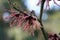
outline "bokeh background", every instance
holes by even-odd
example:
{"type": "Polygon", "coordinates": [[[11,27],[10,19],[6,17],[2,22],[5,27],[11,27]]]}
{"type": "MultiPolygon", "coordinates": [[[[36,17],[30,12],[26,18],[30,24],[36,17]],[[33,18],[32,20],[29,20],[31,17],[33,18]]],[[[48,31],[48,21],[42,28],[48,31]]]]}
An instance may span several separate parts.
{"type": "MultiPolygon", "coordinates": [[[[31,36],[27,33],[21,30],[21,28],[15,27],[10,28],[9,24],[10,20],[9,19],[5,19],[6,17],[10,15],[11,14],[7,11],[11,8],[10,7],[7,0],[0,0],[0,40],[36,40],[36,37],[33,37],[31,36]]],[[[52,0],[49,2],[50,8],[51,9],[46,9],[46,2],[44,6],[44,11],[42,19],[43,19],[43,23],[44,27],[47,32],[51,32],[59,34],[60,32],[60,7],[55,4],[54,4],[53,0],[52,0]]],[[[20,5],[20,9],[24,10],[25,11],[30,11],[34,10],[36,15],[37,15],[38,19],[39,18],[40,10],[40,4],[39,6],[35,5],[37,4],[39,0],[12,0],[12,2],[17,4],[16,7],[18,8],[20,5]]],[[[41,31],[40,34],[41,36],[37,39],[41,40],[45,40],[44,39],[41,31]]],[[[55,0],[57,1],[56,2],[60,5],[60,1],[55,0]]]]}

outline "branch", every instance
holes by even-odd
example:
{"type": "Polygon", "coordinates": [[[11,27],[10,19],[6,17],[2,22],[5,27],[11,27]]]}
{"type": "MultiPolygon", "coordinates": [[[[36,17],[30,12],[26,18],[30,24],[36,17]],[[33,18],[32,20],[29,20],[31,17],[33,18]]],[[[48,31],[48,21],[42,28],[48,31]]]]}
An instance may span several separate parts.
{"type": "Polygon", "coordinates": [[[40,15],[40,20],[41,26],[43,26],[42,21],[43,10],[44,6],[45,0],[44,0],[41,2],[41,6],[40,15]]]}
{"type": "Polygon", "coordinates": [[[40,13],[40,17],[39,21],[41,25],[41,29],[44,36],[45,40],[48,40],[48,37],[46,32],[43,27],[42,19],[43,11],[45,0],[43,0],[41,3],[41,8],[40,13]]]}
{"type": "Polygon", "coordinates": [[[19,9],[15,7],[16,3],[12,3],[11,0],[8,0],[8,2],[11,7],[9,8],[12,8],[20,12],[21,13],[26,14],[24,15],[29,15],[27,13],[22,10],[19,10],[19,9]]]}

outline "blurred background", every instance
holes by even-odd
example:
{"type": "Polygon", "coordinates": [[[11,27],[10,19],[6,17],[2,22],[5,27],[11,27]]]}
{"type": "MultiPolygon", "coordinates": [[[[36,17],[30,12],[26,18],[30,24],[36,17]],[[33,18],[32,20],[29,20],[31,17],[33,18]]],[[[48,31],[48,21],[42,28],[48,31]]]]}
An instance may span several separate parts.
{"type": "MultiPolygon", "coordinates": [[[[4,19],[10,15],[11,14],[7,11],[11,8],[10,7],[7,0],[0,0],[0,40],[36,40],[36,37],[33,37],[31,36],[27,33],[21,30],[21,28],[14,27],[10,28],[9,25],[10,20],[8,19],[4,19]]],[[[55,4],[54,4],[53,0],[52,0],[49,2],[50,8],[51,9],[46,9],[46,2],[44,6],[44,10],[43,17],[42,18],[44,27],[47,32],[51,32],[59,34],[60,32],[60,7],[55,4]]],[[[18,4],[16,6],[18,9],[19,5],[21,9],[25,11],[30,11],[34,10],[36,15],[38,16],[36,17],[39,17],[40,11],[40,4],[39,6],[35,5],[37,4],[39,0],[12,0],[12,2],[18,4]]],[[[41,34],[42,34],[40,31],[40,34],[41,36],[37,39],[42,40],[44,40],[43,36],[41,34]]],[[[55,0],[57,1],[56,2],[60,5],[60,1],[55,0]]]]}

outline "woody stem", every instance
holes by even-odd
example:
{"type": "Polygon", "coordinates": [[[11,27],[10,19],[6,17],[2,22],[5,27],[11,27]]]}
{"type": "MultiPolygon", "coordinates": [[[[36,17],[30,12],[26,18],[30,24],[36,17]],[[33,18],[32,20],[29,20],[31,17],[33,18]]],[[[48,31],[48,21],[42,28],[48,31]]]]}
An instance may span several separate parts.
{"type": "Polygon", "coordinates": [[[41,30],[44,36],[45,40],[48,40],[48,37],[46,31],[44,29],[42,21],[43,10],[44,6],[45,0],[43,0],[41,3],[41,8],[40,13],[40,17],[39,21],[41,25],[41,30]]]}

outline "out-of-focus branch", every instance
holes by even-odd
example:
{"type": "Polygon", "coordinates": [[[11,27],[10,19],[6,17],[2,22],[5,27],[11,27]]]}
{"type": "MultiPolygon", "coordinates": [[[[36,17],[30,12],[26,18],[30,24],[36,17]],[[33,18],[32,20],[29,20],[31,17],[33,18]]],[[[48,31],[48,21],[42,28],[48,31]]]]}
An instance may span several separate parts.
{"type": "Polygon", "coordinates": [[[41,29],[44,36],[45,40],[48,40],[48,37],[46,31],[44,29],[42,21],[43,10],[44,6],[45,0],[43,0],[41,3],[41,8],[40,13],[40,17],[39,21],[41,25],[41,29]]]}
{"type": "Polygon", "coordinates": [[[28,15],[26,12],[15,7],[16,4],[11,2],[11,0],[8,0],[8,2],[11,7],[12,8],[20,12],[21,13],[26,14],[24,15],[28,15]]]}
{"type": "Polygon", "coordinates": [[[35,11],[33,10],[27,14],[27,11],[24,11],[19,8],[19,9],[15,7],[16,4],[11,2],[11,0],[8,0],[9,6],[10,4],[12,8],[20,12],[21,13],[26,14],[24,15],[33,16],[28,14],[32,14],[37,17],[35,14],[35,11]]]}

